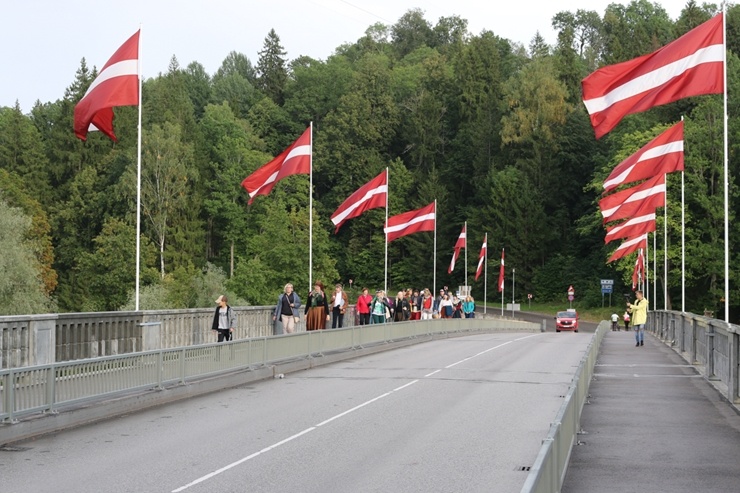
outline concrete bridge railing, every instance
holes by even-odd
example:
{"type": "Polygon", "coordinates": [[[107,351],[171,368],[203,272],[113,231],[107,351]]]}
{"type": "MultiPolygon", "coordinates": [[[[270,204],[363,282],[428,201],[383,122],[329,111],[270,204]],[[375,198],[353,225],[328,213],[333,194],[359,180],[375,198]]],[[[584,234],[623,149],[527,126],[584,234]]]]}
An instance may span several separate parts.
{"type": "Polygon", "coordinates": [[[737,408],[740,403],[740,327],[723,321],[689,313],[657,310],[648,313],[647,330],[653,333],[660,339],[668,344],[690,364],[694,365],[705,378],[721,392],[728,402],[737,408]]]}
{"type": "Polygon", "coordinates": [[[478,332],[513,331],[539,332],[542,327],[538,324],[514,320],[474,318],[466,319],[429,320],[357,326],[337,329],[241,339],[223,343],[212,343],[155,350],[0,370],[0,445],[79,424],[106,418],[139,409],[275,376],[357,356],[440,338],[452,337],[478,332]]]}
{"type": "MultiPolygon", "coordinates": [[[[133,353],[150,350],[196,345],[215,341],[211,329],[215,308],[120,312],[69,313],[0,317],[0,369],[31,366],[98,357],[133,353]]],[[[272,320],[273,305],[250,307],[234,307],[238,323],[234,336],[235,340],[269,336],[281,330],[280,324],[275,325],[272,320]]],[[[354,306],[350,306],[345,318],[345,325],[352,325],[355,318],[354,306]]],[[[305,322],[302,316],[296,330],[305,331],[305,322]]]]}

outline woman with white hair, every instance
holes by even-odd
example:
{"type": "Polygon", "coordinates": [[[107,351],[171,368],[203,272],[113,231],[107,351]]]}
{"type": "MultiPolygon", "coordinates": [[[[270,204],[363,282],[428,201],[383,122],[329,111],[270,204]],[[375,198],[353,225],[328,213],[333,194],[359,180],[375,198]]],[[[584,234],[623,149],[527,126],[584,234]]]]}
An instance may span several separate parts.
{"type": "Polygon", "coordinates": [[[279,297],[273,315],[274,322],[279,316],[285,333],[294,333],[296,324],[299,319],[299,309],[301,306],[301,300],[297,293],[294,292],[292,283],[287,283],[284,288],[284,292],[279,297]]]}

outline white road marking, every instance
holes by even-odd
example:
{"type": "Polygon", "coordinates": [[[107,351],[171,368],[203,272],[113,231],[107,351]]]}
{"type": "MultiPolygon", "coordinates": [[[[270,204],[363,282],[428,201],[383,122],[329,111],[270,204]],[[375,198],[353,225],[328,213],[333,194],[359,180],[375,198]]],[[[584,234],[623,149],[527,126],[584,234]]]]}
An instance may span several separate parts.
{"type": "MultiPolygon", "coordinates": [[[[172,493],[178,493],[214,477],[252,459],[315,430],[320,427],[355,411],[381,399],[411,386],[420,380],[416,379],[392,390],[367,401],[348,410],[334,416],[314,426],[308,428],[294,435],[223,467],[199,478],[183,486],[172,491],[172,493]]],[[[443,369],[448,369],[456,365],[512,343],[536,336],[540,334],[535,334],[509,341],[486,350],[447,366],[443,369]]],[[[439,369],[425,375],[425,378],[433,375],[443,370],[439,369]]]]}

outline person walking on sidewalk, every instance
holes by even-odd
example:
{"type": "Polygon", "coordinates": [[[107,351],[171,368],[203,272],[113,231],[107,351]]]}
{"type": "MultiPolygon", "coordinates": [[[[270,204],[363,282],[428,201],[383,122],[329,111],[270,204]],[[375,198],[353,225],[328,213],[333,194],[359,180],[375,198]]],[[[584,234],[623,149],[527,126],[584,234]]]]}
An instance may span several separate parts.
{"type": "Polygon", "coordinates": [[[635,304],[627,303],[627,307],[632,310],[632,315],[631,319],[634,331],[635,331],[636,347],[644,345],[644,332],[647,319],[648,300],[644,298],[642,290],[635,291],[636,299],[635,304]]]}
{"type": "Polygon", "coordinates": [[[618,331],[619,329],[619,325],[618,323],[619,319],[618,314],[614,313],[611,315],[612,331],[618,331]]]}

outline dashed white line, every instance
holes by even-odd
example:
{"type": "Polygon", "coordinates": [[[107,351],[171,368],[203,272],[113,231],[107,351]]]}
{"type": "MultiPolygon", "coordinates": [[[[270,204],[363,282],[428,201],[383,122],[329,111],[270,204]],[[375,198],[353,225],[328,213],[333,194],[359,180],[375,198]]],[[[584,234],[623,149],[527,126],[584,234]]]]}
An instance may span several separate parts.
{"type": "MultiPolygon", "coordinates": [[[[172,491],[172,493],[178,493],[214,477],[252,459],[315,430],[320,427],[349,414],[383,398],[409,387],[420,381],[417,379],[407,383],[345,411],[274,444],[201,477],[183,486],[172,491]]],[[[445,370],[464,362],[515,342],[539,335],[535,334],[503,343],[444,367],[445,370]]],[[[425,375],[425,379],[443,370],[439,369],[425,375]]]]}

